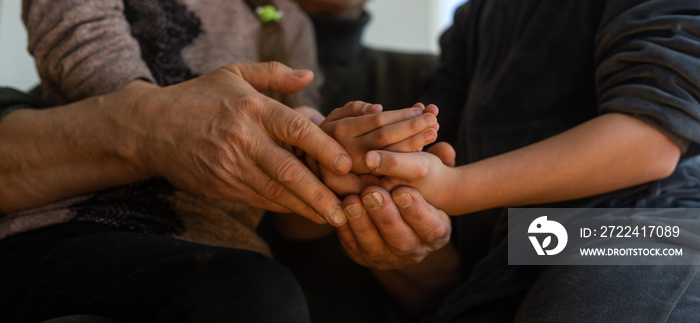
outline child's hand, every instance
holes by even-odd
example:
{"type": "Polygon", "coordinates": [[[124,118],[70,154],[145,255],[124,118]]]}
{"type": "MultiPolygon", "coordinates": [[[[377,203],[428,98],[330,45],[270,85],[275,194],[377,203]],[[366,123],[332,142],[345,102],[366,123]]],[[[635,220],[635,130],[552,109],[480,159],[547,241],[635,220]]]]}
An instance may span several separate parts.
{"type": "MultiPolygon", "coordinates": [[[[438,114],[438,108],[434,105],[425,106],[419,103],[410,108],[401,110],[381,113],[381,105],[372,105],[362,102],[350,102],[344,107],[333,111],[326,120],[328,124],[321,126],[345,147],[352,157],[354,166],[362,166],[358,172],[369,171],[364,164],[364,154],[371,149],[383,149],[393,151],[418,151],[425,145],[433,142],[437,135],[437,122],[433,125],[431,120],[438,114]],[[388,126],[381,129],[375,129],[366,134],[353,137],[349,135],[358,130],[354,125],[361,121],[372,122],[379,126],[389,124],[388,126]],[[412,131],[410,127],[421,123],[425,124],[424,129],[420,128],[412,131]],[[428,122],[419,119],[428,117],[428,122]],[[367,118],[367,114],[374,114],[371,118],[367,118]],[[354,116],[364,118],[350,118],[354,116]],[[404,133],[391,133],[395,131],[404,133]],[[411,132],[416,134],[411,136],[411,132]]],[[[375,175],[351,173],[341,176],[322,168],[314,167],[316,163],[309,163],[310,167],[323,179],[325,184],[340,195],[357,194],[365,187],[372,185],[380,185],[379,180],[375,175]]]]}
{"type": "Polygon", "coordinates": [[[368,152],[365,159],[368,167],[373,173],[384,175],[380,180],[381,186],[390,191],[394,188],[401,185],[416,188],[430,204],[451,214],[454,190],[455,180],[460,180],[454,165],[455,150],[447,143],[438,143],[427,152],[420,152],[400,153],[385,151],[372,151],[368,152]]]}
{"type": "Polygon", "coordinates": [[[438,124],[436,116],[438,111],[436,106],[431,105],[426,108],[421,104],[417,104],[413,107],[394,111],[381,112],[382,108],[380,105],[373,105],[363,102],[355,101],[332,111],[320,126],[325,132],[329,134],[341,144],[351,156],[353,165],[351,172],[357,175],[370,173],[363,160],[367,151],[379,149],[400,152],[406,152],[420,150],[424,146],[435,141],[437,137],[438,124]]]}

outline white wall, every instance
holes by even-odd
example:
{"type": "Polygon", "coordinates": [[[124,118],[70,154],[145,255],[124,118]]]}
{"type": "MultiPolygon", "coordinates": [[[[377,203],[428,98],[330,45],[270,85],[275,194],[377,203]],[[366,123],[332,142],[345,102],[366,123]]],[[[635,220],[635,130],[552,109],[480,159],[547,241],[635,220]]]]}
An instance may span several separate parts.
{"type": "Polygon", "coordinates": [[[365,34],[365,43],[371,47],[410,51],[426,51],[437,53],[439,36],[451,22],[454,9],[467,0],[370,0],[367,6],[372,18],[365,34]]]}
{"type": "Polygon", "coordinates": [[[0,86],[8,86],[24,90],[27,90],[39,83],[38,76],[31,57],[27,51],[26,31],[21,21],[21,0],[0,0],[0,86]]]}
{"type": "MultiPolygon", "coordinates": [[[[450,23],[452,12],[456,6],[466,0],[370,0],[367,7],[372,15],[372,19],[365,34],[365,42],[372,47],[409,51],[430,52],[436,53],[438,49],[437,39],[446,25],[450,23]]],[[[20,13],[21,9],[21,0],[0,0],[0,86],[9,86],[24,90],[29,89],[38,83],[38,77],[31,57],[26,51],[26,31],[21,21],[20,13]]]]}

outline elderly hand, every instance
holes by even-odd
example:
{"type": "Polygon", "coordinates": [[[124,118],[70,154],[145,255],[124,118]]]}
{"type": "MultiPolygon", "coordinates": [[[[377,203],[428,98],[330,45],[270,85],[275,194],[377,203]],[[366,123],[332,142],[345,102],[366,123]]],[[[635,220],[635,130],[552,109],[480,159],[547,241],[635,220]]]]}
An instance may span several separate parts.
{"type": "Polygon", "coordinates": [[[418,263],[429,254],[445,246],[449,241],[451,230],[451,222],[446,213],[433,207],[425,201],[417,190],[407,187],[400,187],[395,189],[390,193],[378,186],[369,186],[362,191],[362,199],[357,195],[348,196],[343,203],[349,221],[344,225],[337,228],[339,239],[349,257],[354,261],[361,265],[383,270],[397,269],[418,263]]]}
{"type": "Polygon", "coordinates": [[[347,197],[343,204],[348,215],[348,223],[336,229],[341,243],[349,257],[359,264],[369,267],[373,275],[386,289],[409,316],[416,317],[432,312],[446,295],[458,285],[461,279],[458,253],[449,241],[451,230],[451,222],[446,213],[432,206],[425,201],[417,190],[407,187],[398,187],[390,193],[379,187],[369,187],[362,192],[362,200],[356,195],[347,197]]]}
{"type": "Polygon", "coordinates": [[[212,198],[234,201],[277,212],[294,212],[318,223],[328,222],[336,226],[345,223],[345,215],[335,194],[318,180],[302,162],[282,145],[287,145],[300,148],[323,166],[339,174],[347,173],[351,168],[351,158],[339,144],[303,115],[259,93],[271,90],[286,93],[298,91],[310,83],[313,77],[311,71],[291,69],[279,63],[231,64],[190,81],[164,88],[140,87],[130,89],[138,92],[135,108],[130,111],[136,120],[144,120],[140,126],[135,125],[132,132],[145,142],[140,153],[144,167],[150,174],[163,177],[178,188],[212,198]]]}

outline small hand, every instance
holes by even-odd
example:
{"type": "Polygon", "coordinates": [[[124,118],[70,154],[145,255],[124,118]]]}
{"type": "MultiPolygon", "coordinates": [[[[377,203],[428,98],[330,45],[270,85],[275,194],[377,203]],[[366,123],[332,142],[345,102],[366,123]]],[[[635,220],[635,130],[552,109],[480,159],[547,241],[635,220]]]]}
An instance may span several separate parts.
{"type": "Polygon", "coordinates": [[[385,176],[380,179],[380,185],[389,191],[398,186],[409,186],[418,189],[429,203],[450,213],[450,207],[451,185],[459,176],[453,166],[455,162],[455,151],[448,143],[438,143],[426,152],[399,153],[384,151],[370,151],[365,158],[367,165],[373,172],[385,176]]]}
{"type": "Polygon", "coordinates": [[[380,149],[399,152],[418,151],[424,146],[435,141],[439,126],[435,117],[439,113],[436,105],[430,105],[426,107],[422,104],[418,103],[411,108],[380,113],[382,107],[357,101],[349,103],[344,107],[334,110],[320,127],[330,134],[346,148],[353,159],[353,168],[350,174],[339,175],[321,167],[318,171],[326,184],[337,193],[341,195],[358,194],[363,187],[374,184],[378,184],[378,178],[369,174],[364,162],[365,153],[372,149],[380,149]]]}
{"type": "Polygon", "coordinates": [[[353,160],[352,173],[357,174],[364,174],[369,173],[369,169],[365,166],[364,159],[366,152],[375,149],[381,149],[393,151],[413,151],[433,142],[437,137],[438,125],[436,115],[437,108],[432,104],[428,113],[422,103],[410,108],[383,112],[381,105],[374,105],[359,101],[355,101],[348,104],[331,112],[320,126],[326,132],[339,142],[348,152],[353,160]]]}

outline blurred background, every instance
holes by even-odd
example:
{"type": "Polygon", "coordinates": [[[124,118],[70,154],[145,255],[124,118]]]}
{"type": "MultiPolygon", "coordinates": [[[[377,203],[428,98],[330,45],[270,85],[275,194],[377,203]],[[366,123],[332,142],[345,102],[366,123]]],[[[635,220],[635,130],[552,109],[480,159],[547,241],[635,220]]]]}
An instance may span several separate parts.
{"type": "MultiPolygon", "coordinates": [[[[455,8],[467,0],[370,0],[367,6],[372,18],[365,34],[365,43],[371,47],[416,52],[425,52],[438,53],[438,37],[445,28],[451,24],[452,14],[455,8]]],[[[23,90],[28,90],[39,83],[37,74],[31,57],[26,50],[26,32],[20,18],[21,6],[21,0],[0,0],[0,86],[8,86],[23,90]]]]}

